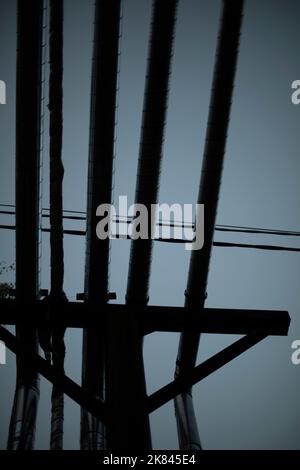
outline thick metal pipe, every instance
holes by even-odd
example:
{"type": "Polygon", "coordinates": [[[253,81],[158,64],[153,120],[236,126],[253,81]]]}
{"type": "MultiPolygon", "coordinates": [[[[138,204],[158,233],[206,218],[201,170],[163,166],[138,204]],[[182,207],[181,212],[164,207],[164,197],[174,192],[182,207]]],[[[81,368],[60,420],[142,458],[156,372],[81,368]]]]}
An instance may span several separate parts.
{"type": "MultiPolygon", "coordinates": [[[[39,186],[41,111],[42,36],[43,20],[43,0],[31,0],[25,1],[19,0],[17,7],[17,72],[16,95],[16,300],[26,316],[26,304],[36,300],[38,295],[39,281],[38,257],[39,253],[39,186]]],[[[38,374],[32,370],[20,354],[17,360],[17,371],[16,388],[8,438],[8,449],[32,449],[34,445],[34,437],[37,409],[39,397],[39,383],[38,374]]],[[[36,327],[18,326],[15,332],[25,352],[36,352],[38,348],[36,327]]]]}
{"type": "MultiPolygon", "coordinates": [[[[88,178],[86,255],[85,268],[85,302],[96,307],[102,317],[102,328],[85,329],[83,335],[83,349],[82,382],[83,387],[96,396],[104,398],[105,376],[105,317],[101,306],[107,303],[109,295],[109,274],[110,242],[109,238],[102,240],[98,239],[96,233],[96,226],[98,221],[96,217],[96,209],[101,204],[111,204],[112,199],[113,166],[115,131],[117,84],[121,6],[121,0],[97,0],[95,4],[95,15],[91,93],[89,161],[88,178]]],[[[87,450],[105,449],[105,426],[83,408],[81,414],[81,448],[87,450]]]]}
{"type": "MultiPolygon", "coordinates": [[[[200,250],[192,251],[190,261],[187,285],[185,296],[185,307],[202,310],[205,300],[210,258],[212,249],[217,210],[229,122],[234,83],[238,54],[239,42],[243,11],[243,0],[223,0],[223,4],[214,71],[204,153],[197,204],[204,204],[205,214],[204,247],[200,250]]],[[[175,400],[175,404],[180,448],[185,449],[197,449],[201,448],[192,401],[191,389],[175,400]],[[185,422],[192,422],[194,425],[184,426],[185,422]]],[[[175,377],[181,376],[187,371],[194,367],[198,351],[200,336],[197,332],[186,332],[181,335],[176,368],[175,377]]]]}
{"type": "Polygon", "coordinates": [[[56,297],[60,297],[63,291],[64,277],[64,258],[63,235],[63,185],[64,169],[62,159],[63,116],[63,18],[64,12],[62,0],[50,0],[50,20],[49,43],[49,62],[50,66],[49,91],[50,135],[50,236],[51,260],[50,264],[51,286],[51,294],[56,297]]]}
{"type": "MultiPolygon", "coordinates": [[[[167,111],[169,83],[175,26],[178,0],[166,0],[162,1],[156,0],[153,4],[153,12],[148,62],[143,109],[142,124],[139,153],[135,197],[135,204],[143,204],[147,207],[149,216],[151,215],[151,204],[156,204],[158,196],[166,117],[167,111]]],[[[132,302],[144,304],[148,303],[148,296],[153,242],[151,238],[151,234],[155,227],[155,220],[149,217],[148,232],[148,239],[140,239],[132,241],[131,246],[130,259],[126,299],[128,303],[132,302]]]]}
{"type": "MultiPolygon", "coordinates": [[[[64,235],[63,226],[63,184],[64,170],[62,158],[63,118],[63,27],[64,5],[63,0],[50,0],[49,62],[50,66],[49,89],[50,135],[50,267],[51,287],[50,294],[47,300],[51,316],[54,316],[63,309],[67,299],[64,292],[64,252],[63,239],[64,235]]],[[[51,401],[52,405],[51,412],[51,427],[50,450],[63,450],[64,391],[54,383],[52,391],[51,401]]],[[[53,365],[59,374],[64,374],[64,365],[65,349],[64,338],[65,328],[57,327],[48,332],[51,343],[53,365]]]]}
{"type": "MultiPolygon", "coordinates": [[[[143,452],[151,449],[151,437],[146,398],[146,389],[144,369],[142,341],[142,332],[139,326],[137,310],[133,307],[147,305],[151,262],[152,240],[150,239],[136,240],[132,243],[131,248],[126,301],[129,308],[126,315],[117,315],[108,317],[108,403],[111,420],[108,430],[108,448],[112,449],[138,451],[143,452]]],[[[169,80],[177,4],[177,0],[155,0],[153,4],[153,12],[144,100],[143,114],[136,187],[135,202],[144,204],[148,209],[157,202],[168,94],[169,80]]]]}

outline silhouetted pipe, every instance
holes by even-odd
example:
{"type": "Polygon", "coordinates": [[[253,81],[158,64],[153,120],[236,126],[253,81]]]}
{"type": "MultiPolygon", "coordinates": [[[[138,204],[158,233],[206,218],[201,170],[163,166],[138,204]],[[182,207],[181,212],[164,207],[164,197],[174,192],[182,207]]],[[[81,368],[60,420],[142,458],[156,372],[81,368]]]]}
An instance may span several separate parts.
{"type": "MultiPolygon", "coordinates": [[[[41,104],[41,85],[43,4],[43,0],[31,0],[25,1],[19,0],[17,6],[17,60],[16,105],[16,299],[26,316],[26,304],[37,299],[39,283],[38,268],[39,236],[39,187],[41,104]]],[[[38,374],[28,367],[21,354],[17,360],[17,371],[16,388],[8,438],[8,449],[32,449],[34,445],[34,438],[36,418],[39,395],[39,383],[38,374]]],[[[29,326],[18,326],[15,331],[24,351],[36,352],[38,348],[36,328],[29,326]]]]}
{"type": "MultiPolygon", "coordinates": [[[[216,56],[206,137],[198,199],[198,204],[205,204],[205,239],[203,249],[192,251],[190,262],[186,292],[185,307],[201,310],[205,302],[210,256],[211,254],[223,165],[230,114],[238,52],[239,42],[243,11],[243,0],[223,0],[223,7],[216,56]]],[[[191,390],[187,390],[187,392],[177,397],[175,403],[180,449],[199,449],[201,446],[194,413],[191,390]]],[[[194,367],[198,351],[200,336],[197,332],[186,332],[181,334],[175,377],[182,375],[187,371],[194,367]]]]}
{"type": "Polygon", "coordinates": [[[62,159],[63,114],[63,6],[63,1],[59,0],[50,0],[50,20],[49,43],[50,68],[49,87],[49,104],[48,106],[50,114],[50,218],[51,272],[51,293],[55,296],[60,297],[63,291],[64,275],[63,222],[63,185],[64,169],[62,159]]]}
{"type": "MultiPolygon", "coordinates": [[[[157,203],[158,195],[166,116],[168,99],[169,79],[171,71],[171,65],[173,41],[178,0],[168,0],[160,1],[156,0],[153,5],[153,15],[144,100],[138,164],[135,197],[135,204],[141,203],[147,207],[149,216],[151,212],[151,204],[157,203]]],[[[150,235],[155,228],[155,222],[154,218],[149,217],[149,221],[148,239],[139,239],[132,242],[131,247],[126,299],[128,303],[132,302],[144,304],[148,303],[148,296],[153,242],[150,235]]]]}
{"type": "MultiPolygon", "coordinates": [[[[49,91],[50,133],[50,258],[51,290],[47,300],[50,316],[60,315],[67,299],[63,290],[64,284],[63,207],[63,184],[64,170],[62,158],[63,114],[63,0],[50,0],[50,7],[49,62],[50,66],[49,91]]],[[[60,386],[53,385],[51,400],[52,404],[51,415],[51,431],[50,446],[51,450],[63,450],[64,395],[60,386]]],[[[56,327],[49,331],[50,337],[53,364],[59,374],[64,375],[64,365],[65,349],[64,338],[65,328],[56,327]]]]}
{"type": "MultiPolygon", "coordinates": [[[[108,302],[110,239],[101,240],[97,238],[96,231],[97,220],[96,215],[96,209],[101,204],[110,204],[112,200],[112,187],[115,129],[118,63],[120,24],[120,0],[97,0],[95,4],[95,16],[91,94],[90,129],[87,210],[87,228],[85,274],[85,302],[97,306],[98,314],[102,315],[103,323],[101,329],[90,328],[83,331],[83,350],[82,383],[83,387],[96,396],[104,398],[104,359],[105,318],[100,306],[108,302]]],[[[81,413],[81,448],[87,450],[105,449],[105,432],[104,425],[82,408],[81,413]]]]}
{"type": "MultiPolygon", "coordinates": [[[[113,449],[142,452],[151,449],[151,436],[147,409],[145,380],[142,345],[142,332],[140,331],[135,309],[129,306],[143,305],[147,304],[151,261],[152,239],[133,241],[131,250],[126,299],[128,307],[127,315],[108,316],[108,324],[109,338],[108,345],[108,374],[107,397],[111,422],[108,428],[108,448],[113,449]]],[[[145,204],[147,208],[157,202],[168,93],[169,80],[176,13],[177,0],[156,0],[153,4],[153,12],[145,92],[135,199],[135,202],[145,204]]]]}

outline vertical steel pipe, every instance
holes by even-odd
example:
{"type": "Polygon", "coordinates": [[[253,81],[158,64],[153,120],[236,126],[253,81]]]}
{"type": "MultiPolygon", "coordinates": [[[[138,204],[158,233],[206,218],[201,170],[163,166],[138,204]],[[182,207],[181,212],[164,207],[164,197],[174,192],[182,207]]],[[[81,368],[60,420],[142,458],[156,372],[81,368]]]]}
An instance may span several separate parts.
{"type": "MultiPolygon", "coordinates": [[[[185,306],[198,311],[204,307],[208,275],[216,218],[228,129],[238,54],[239,42],[243,11],[243,0],[223,0],[223,4],[214,71],[206,137],[197,204],[204,204],[205,210],[205,239],[203,249],[192,251],[190,261],[187,285],[185,296],[185,306]]],[[[175,403],[180,449],[197,449],[201,448],[192,399],[192,391],[187,389],[187,392],[177,397],[175,403]]],[[[191,332],[185,332],[181,334],[175,377],[181,376],[195,365],[199,344],[200,334],[191,332]]]]}
{"type": "MultiPolygon", "coordinates": [[[[123,314],[108,318],[108,360],[107,397],[111,420],[108,427],[108,445],[110,449],[138,451],[142,452],[152,448],[149,420],[146,404],[146,389],[143,358],[142,333],[139,329],[138,312],[140,306],[144,306],[148,300],[149,281],[150,277],[152,248],[151,231],[154,227],[149,226],[148,239],[139,239],[132,242],[126,295],[127,311],[123,314]]],[[[145,204],[151,216],[151,205],[157,202],[168,95],[169,80],[177,4],[177,0],[156,0],[153,4],[153,11],[147,73],[146,79],[136,188],[135,203],[145,204]]]]}
{"type": "MultiPolygon", "coordinates": [[[[64,5],[63,0],[50,0],[50,23],[49,46],[50,66],[49,91],[50,133],[50,269],[51,285],[50,294],[48,299],[50,314],[53,317],[61,312],[67,300],[64,291],[64,257],[63,234],[63,185],[64,169],[62,159],[63,113],[63,13],[64,5]]],[[[63,450],[64,396],[63,391],[55,384],[52,389],[51,430],[50,446],[51,450],[63,450]]],[[[52,362],[58,374],[64,374],[64,365],[65,349],[64,338],[65,328],[54,327],[51,332],[52,362]]]]}
{"type": "Polygon", "coordinates": [[[141,132],[135,198],[135,204],[145,204],[149,214],[148,233],[148,239],[139,239],[132,241],[131,246],[126,299],[128,304],[132,302],[144,304],[148,303],[148,296],[151,266],[153,240],[151,238],[152,231],[155,227],[155,221],[151,216],[151,204],[157,204],[164,137],[166,115],[167,111],[169,83],[175,26],[178,0],[166,0],[162,1],[156,0],[153,4],[153,11],[147,73],[146,79],[141,132]]]}
{"type": "MultiPolygon", "coordinates": [[[[103,322],[101,329],[85,329],[83,335],[83,349],[82,382],[83,387],[95,395],[104,398],[105,376],[105,320],[102,307],[107,303],[109,295],[109,272],[110,242],[109,238],[102,240],[98,239],[96,233],[96,226],[98,221],[96,217],[96,209],[101,204],[110,204],[112,200],[113,167],[116,111],[117,84],[121,6],[120,0],[97,0],[95,4],[95,14],[91,98],[89,159],[88,180],[87,211],[87,227],[85,277],[85,301],[96,306],[102,316],[103,322]]],[[[104,425],[82,408],[81,413],[81,448],[87,450],[105,449],[105,430],[104,425]]]]}
{"type": "MultiPolygon", "coordinates": [[[[16,300],[26,316],[26,310],[32,308],[31,304],[37,299],[39,286],[39,270],[38,266],[39,244],[39,189],[41,110],[41,85],[42,51],[43,0],[31,0],[25,1],[19,0],[17,7],[17,67],[16,90],[16,300]]],[[[31,369],[20,355],[17,360],[17,371],[16,388],[8,438],[8,449],[32,449],[34,445],[34,438],[35,426],[39,396],[39,383],[38,374],[31,369]]],[[[36,328],[28,326],[16,326],[16,333],[25,351],[36,352],[38,348],[36,328]]]]}

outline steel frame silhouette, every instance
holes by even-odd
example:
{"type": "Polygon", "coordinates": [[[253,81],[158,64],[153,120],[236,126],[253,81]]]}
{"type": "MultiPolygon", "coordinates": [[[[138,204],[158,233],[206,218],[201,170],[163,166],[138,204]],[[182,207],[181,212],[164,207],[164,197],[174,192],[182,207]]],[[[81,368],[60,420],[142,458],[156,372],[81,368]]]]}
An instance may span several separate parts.
{"type": "MultiPolygon", "coordinates": [[[[28,0],[25,5],[19,0],[18,7],[16,194],[16,298],[0,300],[0,321],[1,325],[16,325],[16,336],[0,325],[0,339],[17,355],[17,384],[8,442],[9,449],[33,449],[38,395],[38,373],[81,406],[81,448],[142,452],[152,449],[149,414],[174,398],[180,449],[201,449],[191,392],[192,386],[232,360],[269,335],[287,335],[291,320],[287,311],[259,311],[205,308],[206,288],[229,120],[243,8],[243,0],[224,0],[219,35],[205,148],[198,199],[206,208],[205,243],[203,250],[192,252],[184,307],[167,307],[147,305],[153,240],[132,240],[126,300],[126,304],[110,304],[109,279],[109,240],[98,240],[95,233],[96,206],[111,202],[115,131],[115,118],[121,10],[121,0],[96,0],[91,101],[85,281],[84,302],[66,302],[61,304],[59,318],[41,297],[38,286],[39,188],[40,129],[41,121],[41,56],[44,1],[28,0]],[[78,385],[38,353],[37,331],[66,327],[82,328],[84,332],[82,386],[78,385]],[[143,337],[156,331],[182,332],[174,381],[147,397],[143,358],[143,337]],[[201,333],[246,335],[196,367],[196,358],[201,333]]],[[[157,202],[176,12],[178,0],[154,0],[136,189],[136,203],[151,204],[157,202]]],[[[52,9],[57,0],[51,0],[52,9]]]]}

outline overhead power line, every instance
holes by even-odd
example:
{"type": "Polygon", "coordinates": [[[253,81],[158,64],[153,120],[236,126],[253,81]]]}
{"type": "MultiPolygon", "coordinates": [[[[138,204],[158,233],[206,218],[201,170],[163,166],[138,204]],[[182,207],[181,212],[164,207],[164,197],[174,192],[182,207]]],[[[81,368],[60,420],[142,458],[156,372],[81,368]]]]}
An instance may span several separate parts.
{"type": "MultiPolygon", "coordinates": [[[[217,224],[215,228],[216,231],[235,233],[243,233],[267,235],[286,236],[291,236],[300,237],[300,231],[264,228],[256,227],[222,224],[217,224]]],[[[162,219],[157,222],[157,226],[163,227],[180,228],[194,229],[194,224],[192,223],[176,221],[171,222],[165,219],[162,219]]],[[[70,220],[75,220],[86,221],[85,211],[64,210],[63,219],[70,220]],[[69,214],[79,214],[77,215],[67,215],[69,214]]],[[[113,222],[120,224],[128,224],[132,223],[133,217],[117,215],[113,222]]],[[[9,210],[0,210],[0,214],[5,215],[15,215],[15,211],[9,210]]],[[[4,204],[0,204],[0,207],[14,208],[14,205],[4,204]]],[[[43,213],[42,218],[49,218],[51,215],[43,213]]],[[[49,208],[43,208],[42,211],[49,211],[49,208]]],[[[80,235],[85,233],[78,231],[80,235]]],[[[77,232],[75,229],[71,232],[77,232]]],[[[76,233],[71,233],[75,235],[76,233]]]]}
{"type": "MultiPolygon", "coordinates": [[[[214,241],[212,245],[216,247],[231,248],[236,248],[255,249],[271,251],[279,251],[300,252],[300,247],[291,247],[276,245],[252,244],[242,243],[224,242],[214,241]]],[[[187,243],[192,243],[192,240],[175,238],[168,238],[158,237],[153,240],[159,242],[180,244],[187,243]]],[[[86,236],[86,230],[80,230],[64,229],[64,234],[74,236],[86,236]]],[[[116,234],[111,237],[114,239],[124,239],[131,240],[130,235],[116,234]]],[[[0,229],[15,230],[15,225],[0,225],[0,229]]],[[[41,227],[41,231],[45,233],[50,233],[50,228],[41,227]]]]}

